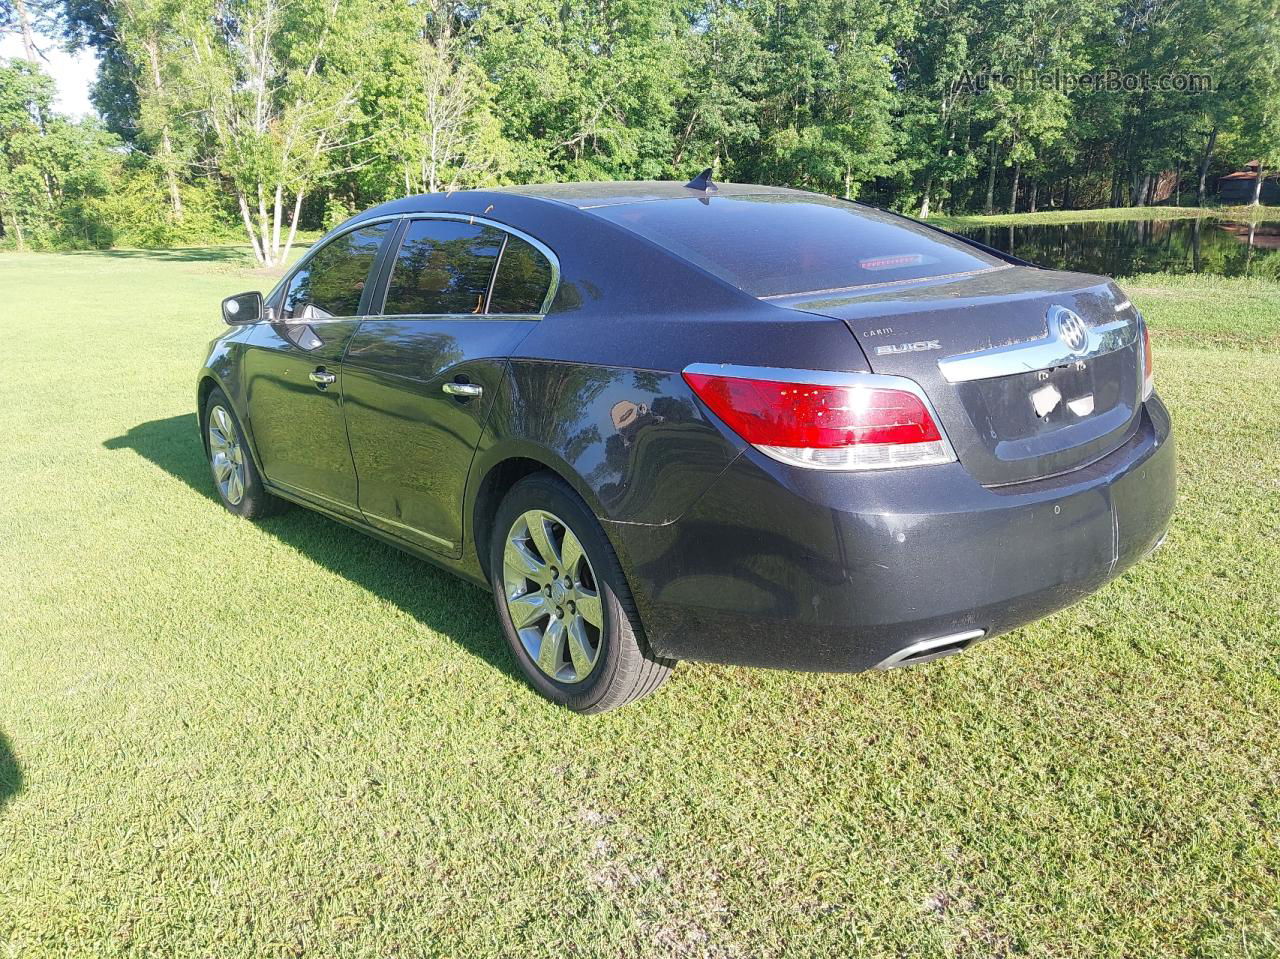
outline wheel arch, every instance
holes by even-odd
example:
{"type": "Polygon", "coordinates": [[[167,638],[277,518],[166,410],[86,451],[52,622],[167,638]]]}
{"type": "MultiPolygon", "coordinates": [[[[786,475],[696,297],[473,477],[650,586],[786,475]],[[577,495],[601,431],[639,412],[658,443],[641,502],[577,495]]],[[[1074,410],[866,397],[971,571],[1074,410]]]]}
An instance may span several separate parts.
{"type": "Polygon", "coordinates": [[[207,455],[208,449],[208,443],[205,418],[208,399],[214,389],[220,389],[226,395],[226,389],[213,373],[206,369],[199,375],[197,393],[197,407],[196,411],[199,433],[207,455]]]}
{"type": "Polygon", "coordinates": [[[470,540],[478,568],[487,582],[489,575],[489,545],[497,512],[507,493],[521,480],[536,473],[544,472],[555,476],[567,483],[578,495],[598,519],[603,519],[601,508],[588,486],[569,465],[546,449],[530,445],[520,444],[499,452],[492,451],[473,470],[472,494],[469,498],[470,540]]]}
{"type": "Polygon", "coordinates": [[[255,439],[252,432],[251,424],[245,410],[238,408],[234,391],[212,369],[205,367],[198,376],[197,395],[197,419],[202,445],[208,455],[207,423],[205,419],[207,402],[210,394],[215,389],[221,390],[226,397],[233,413],[238,421],[245,436],[247,449],[254,460],[255,465],[261,474],[261,461],[258,456],[255,439]]]}

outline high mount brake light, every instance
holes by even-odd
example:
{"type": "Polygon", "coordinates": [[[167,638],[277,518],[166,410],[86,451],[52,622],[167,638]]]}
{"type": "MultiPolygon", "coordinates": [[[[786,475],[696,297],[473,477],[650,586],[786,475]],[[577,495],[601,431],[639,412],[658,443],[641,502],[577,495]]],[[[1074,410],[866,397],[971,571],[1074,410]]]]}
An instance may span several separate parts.
{"type": "Polygon", "coordinates": [[[858,373],[843,374],[776,369],[721,367],[697,363],[684,371],[684,378],[702,401],[738,435],[771,457],[791,465],[830,470],[865,470],[945,463],[955,460],[954,452],[940,430],[919,387],[906,378],[858,373]]]}

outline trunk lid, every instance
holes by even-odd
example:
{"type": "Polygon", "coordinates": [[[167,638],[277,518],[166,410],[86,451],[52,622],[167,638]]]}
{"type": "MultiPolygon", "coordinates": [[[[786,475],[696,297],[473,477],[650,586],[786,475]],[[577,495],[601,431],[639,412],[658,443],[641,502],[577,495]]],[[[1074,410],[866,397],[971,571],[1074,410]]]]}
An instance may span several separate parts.
{"type": "Polygon", "coordinates": [[[1093,276],[1009,265],[958,277],[944,277],[815,294],[767,298],[775,305],[843,320],[857,339],[874,372],[911,377],[927,392],[961,463],[984,485],[999,486],[1057,475],[1090,464],[1122,445],[1139,425],[1143,347],[1136,312],[1112,282],[1093,276]]]}

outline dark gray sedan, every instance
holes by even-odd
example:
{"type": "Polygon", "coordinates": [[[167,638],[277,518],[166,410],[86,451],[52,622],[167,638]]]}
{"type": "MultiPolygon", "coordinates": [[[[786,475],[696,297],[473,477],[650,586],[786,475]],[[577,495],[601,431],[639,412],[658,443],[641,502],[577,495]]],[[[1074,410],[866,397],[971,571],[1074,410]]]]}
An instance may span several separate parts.
{"type": "Polygon", "coordinates": [[[793,190],[711,182],[705,176],[691,183],[566,184],[409,197],[360,213],[319,241],[266,298],[251,292],[223,302],[230,330],[212,343],[198,386],[201,431],[221,499],[234,514],[257,519],[292,501],[326,514],[493,589],[499,623],[525,676],[546,697],[584,713],[616,707],[655,690],[680,658],[810,670],[893,668],[943,657],[1075,602],[1114,577],[1160,543],[1174,507],[1174,451],[1169,414],[1155,393],[1146,324],[1125,295],[1107,278],[1042,270],[946,232],[869,207],[793,190]]]}

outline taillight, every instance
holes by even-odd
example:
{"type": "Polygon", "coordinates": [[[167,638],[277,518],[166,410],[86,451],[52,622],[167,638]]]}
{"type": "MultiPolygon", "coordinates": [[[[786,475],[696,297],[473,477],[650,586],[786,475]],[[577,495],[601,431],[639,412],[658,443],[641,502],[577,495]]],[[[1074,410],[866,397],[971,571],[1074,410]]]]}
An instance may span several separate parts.
{"type": "Polygon", "coordinates": [[[1143,374],[1142,397],[1144,401],[1150,397],[1154,390],[1154,374],[1152,350],[1149,330],[1145,321],[1140,319],[1143,339],[1143,374]]]}
{"type": "Polygon", "coordinates": [[[834,373],[694,364],[682,375],[702,401],[738,435],[771,457],[793,465],[830,470],[866,470],[953,462],[954,453],[940,430],[918,385],[904,378],[863,373],[834,373]]]}

